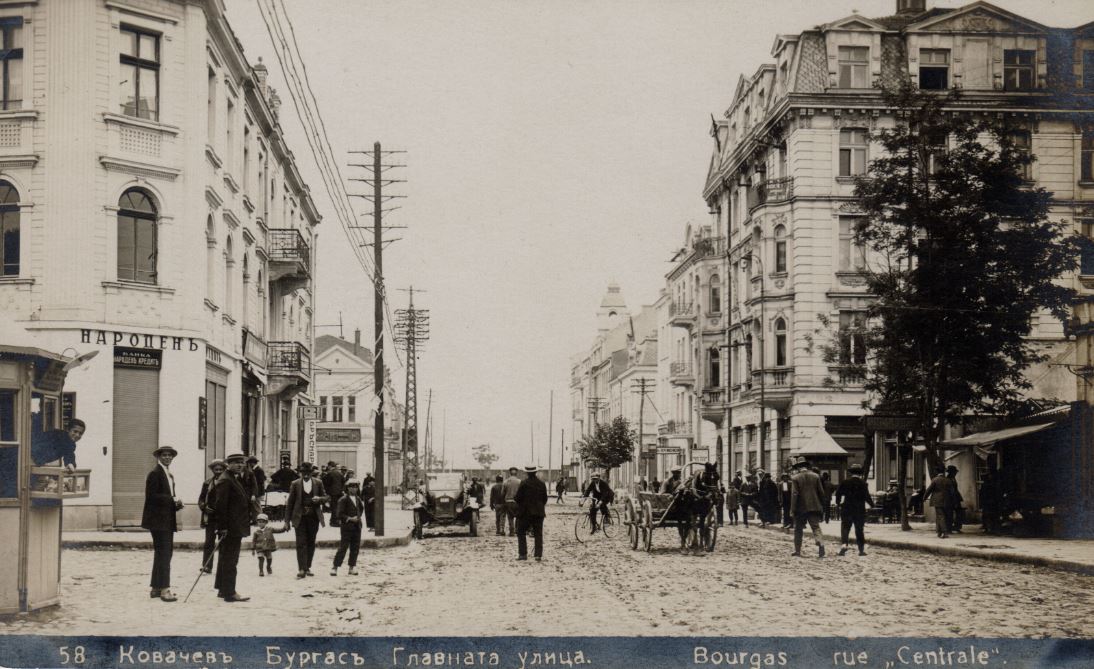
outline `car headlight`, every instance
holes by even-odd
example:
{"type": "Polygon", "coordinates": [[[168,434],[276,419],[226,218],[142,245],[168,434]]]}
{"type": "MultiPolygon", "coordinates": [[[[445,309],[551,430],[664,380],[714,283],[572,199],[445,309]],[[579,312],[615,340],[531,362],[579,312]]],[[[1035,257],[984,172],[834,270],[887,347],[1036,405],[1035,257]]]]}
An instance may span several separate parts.
{"type": "Polygon", "coordinates": [[[463,505],[458,503],[455,507],[455,511],[457,514],[461,513],[463,509],[463,505]]]}

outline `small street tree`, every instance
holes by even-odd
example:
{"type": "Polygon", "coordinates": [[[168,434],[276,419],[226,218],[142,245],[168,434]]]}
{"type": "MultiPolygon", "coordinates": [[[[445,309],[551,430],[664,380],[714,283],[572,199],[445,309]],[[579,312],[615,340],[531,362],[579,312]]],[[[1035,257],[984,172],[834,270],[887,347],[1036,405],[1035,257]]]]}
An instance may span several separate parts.
{"type": "Polygon", "coordinates": [[[1073,291],[1058,284],[1057,278],[1076,267],[1080,241],[1048,216],[1051,193],[1030,183],[1027,176],[1033,158],[1029,150],[1029,131],[1008,121],[954,110],[957,93],[940,96],[915,90],[910,85],[884,94],[887,105],[898,112],[898,125],[872,133],[871,139],[885,149],[882,156],[872,161],[866,174],[856,180],[855,199],[863,215],[854,226],[854,241],[868,251],[864,273],[869,293],[877,297],[864,318],[840,334],[833,353],[856,376],[863,377],[873,411],[916,416],[932,471],[943,469],[939,445],[945,424],[955,424],[968,414],[1001,414],[1013,409],[1031,384],[1023,372],[1045,356],[1029,338],[1032,315],[1045,310],[1065,322],[1073,291]],[[870,354],[867,358],[848,350],[863,344],[870,354]]]}
{"type": "Polygon", "coordinates": [[[580,458],[594,468],[610,469],[632,461],[636,439],[636,434],[625,418],[619,416],[606,423],[600,423],[596,425],[594,433],[580,440],[575,444],[580,458]]]}
{"type": "Polygon", "coordinates": [[[489,444],[480,444],[472,449],[474,459],[478,462],[483,471],[484,476],[492,467],[493,463],[499,459],[498,455],[493,453],[489,444]]]}

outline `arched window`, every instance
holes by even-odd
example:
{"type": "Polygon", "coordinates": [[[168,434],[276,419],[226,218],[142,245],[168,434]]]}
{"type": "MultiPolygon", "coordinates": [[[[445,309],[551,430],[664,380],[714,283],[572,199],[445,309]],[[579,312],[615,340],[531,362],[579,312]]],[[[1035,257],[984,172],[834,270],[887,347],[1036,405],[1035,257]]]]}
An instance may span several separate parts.
{"type": "Polygon", "coordinates": [[[788,365],[787,348],[787,334],[786,321],[781,317],[776,319],[774,323],[775,345],[775,367],[784,367],[788,365]]]}
{"type": "Polygon", "coordinates": [[[155,205],[149,194],[140,189],[128,189],[119,200],[118,222],[117,267],[118,279],[146,283],[157,283],[157,227],[158,213],[155,205]]]}
{"type": "Polygon", "coordinates": [[[787,250],[786,229],[784,225],[779,225],[774,229],[775,243],[775,273],[783,273],[787,272],[788,261],[787,256],[787,250]]]}
{"type": "Polygon", "coordinates": [[[224,256],[225,269],[224,274],[224,313],[229,314],[233,314],[234,282],[234,249],[232,237],[229,235],[226,240],[224,256]]]}
{"type": "Polygon", "coordinates": [[[7,276],[18,276],[20,269],[20,220],[19,195],[16,189],[9,183],[5,181],[0,181],[0,262],[2,262],[2,271],[0,275],[7,276]]]}
{"type": "Polygon", "coordinates": [[[720,350],[715,347],[708,350],[708,375],[707,386],[713,388],[722,387],[720,357],[720,350]]]}
{"type": "Polygon", "coordinates": [[[720,313],[722,308],[721,301],[721,287],[719,275],[715,274],[710,278],[709,307],[710,313],[720,313]]]}

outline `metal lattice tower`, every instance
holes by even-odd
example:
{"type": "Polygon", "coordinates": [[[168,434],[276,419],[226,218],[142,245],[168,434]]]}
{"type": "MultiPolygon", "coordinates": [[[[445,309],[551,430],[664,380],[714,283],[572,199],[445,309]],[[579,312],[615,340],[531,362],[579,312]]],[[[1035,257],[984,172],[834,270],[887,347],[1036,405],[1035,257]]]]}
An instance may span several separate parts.
{"type": "Polygon", "coordinates": [[[429,337],[429,311],[424,309],[415,309],[413,301],[415,290],[412,286],[407,291],[409,295],[409,305],[407,309],[396,310],[395,343],[406,352],[406,373],[405,426],[402,443],[403,475],[403,508],[406,508],[416,500],[419,471],[418,461],[416,363],[421,346],[429,337]]]}

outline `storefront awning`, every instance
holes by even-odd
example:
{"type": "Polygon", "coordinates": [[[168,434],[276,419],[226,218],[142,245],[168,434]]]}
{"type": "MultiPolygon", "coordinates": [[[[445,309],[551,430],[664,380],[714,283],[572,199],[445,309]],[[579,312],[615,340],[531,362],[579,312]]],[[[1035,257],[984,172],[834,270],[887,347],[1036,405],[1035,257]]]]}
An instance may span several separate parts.
{"type": "Polygon", "coordinates": [[[792,455],[803,456],[849,456],[848,451],[841,447],[825,429],[821,428],[816,430],[807,442],[801,447],[792,453],[792,455]]]}
{"type": "Polygon", "coordinates": [[[955,449],[967,447],[989,448],[998,442],[1035,433],[1053,427],[1056,423],[1041,424],[974,433],[960,438],[942,442],[942,446],[948,449],[955,449]]]}

